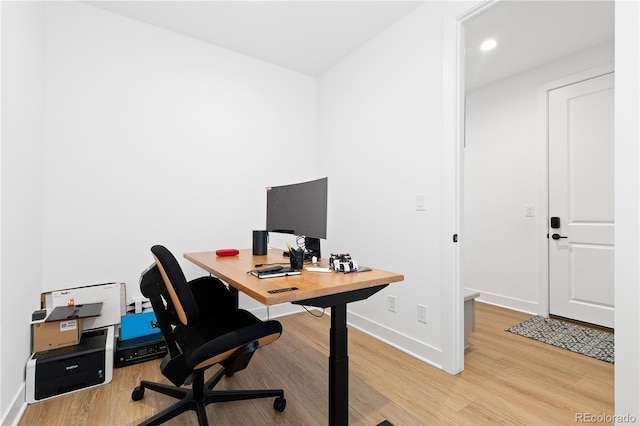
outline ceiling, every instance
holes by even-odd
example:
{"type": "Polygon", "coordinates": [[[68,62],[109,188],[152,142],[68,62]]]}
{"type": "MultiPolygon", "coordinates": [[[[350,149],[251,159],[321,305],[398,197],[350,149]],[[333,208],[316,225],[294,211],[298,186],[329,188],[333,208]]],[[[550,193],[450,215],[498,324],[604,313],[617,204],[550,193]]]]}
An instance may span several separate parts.
{"type": "Polygon", "coordinates": [[[165,1],[148,1],[89,1],[85,2],[109,11],[243,54],[313,76],[320,75],[422,3],[415,1],[165,1]]]}
{"type": "Polygon", "coordinates": [[[614,1],[577,1],[505,1],[498,4],[465,25],[465,49],[466,86],[469,90],[552,61],[614,39],[614,1]],[[480,52],[479,45],[488,38],[494,38],[498,43],[497,47],[489,52],[480,52]]]}
{"type": "MultiPolygon", "coordinates": [[[[215,45],[313,76],[318,76],[413,10],[425,2],[413,1],[166,1],[103,1],[84,2],[109,11],[215,45]]],[[[465,25],[467,88],[474,88],[595,45],[613,39],[613,0],[607,1],[503,1],[465,25]],[[499,43],[497,48],[489,54],[481,55],[475,47],[488,36],[494,37],[499,43]]]]}

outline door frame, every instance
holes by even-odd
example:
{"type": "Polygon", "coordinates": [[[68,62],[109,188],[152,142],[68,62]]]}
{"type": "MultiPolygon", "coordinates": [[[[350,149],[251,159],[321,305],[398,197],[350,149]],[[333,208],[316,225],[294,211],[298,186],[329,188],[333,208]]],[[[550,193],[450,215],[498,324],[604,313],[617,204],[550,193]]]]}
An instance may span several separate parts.
{"type": "MultiPolygon", "coordinates": [[[[616,310],[616,344],[620,350],[616,360],[615,376],[615,414],[621,416],[639,416],[640,387],[638,383],[640,348],[638,337],[640,333],[638,303],[640,296],[637,284],[640,277],[640,267],[637,261],[640,251],[638,242],[640,210],[638,200],[640,189],[640,174],[637,168],[640,150],[637,142],[640,137],[640,125],[636,122],[640,111],[638,96],[640,65],[638,54],[640,47],[640,31],[638,25],[640,21],[640,5],[636,2],[615,0],[615,42],[617,71],[614,90],[616,111],[615,126],[615,195],[621,195],[624,191],[625,197],[615,197],[616,245],[615,288],[616,310]]],[[[443,66],[442,138],[443,160],[442,169],[443,189],[456,188],[454,183],[463,177],[462,172],[457,166],[459,162],[450,160],[460,154],[457,147],[461,140],[460,123],[463,119],[463,111],[454,104],[461,102],[459,74],[464,45],[458,38],[462,24],[458,15],[448,14],[443,19],[443,66]]],[[[442,218],[443,232],[442,256],[443,272],[441,288],[443,306],[453,307],[454,313],[442,313],[443,331],[461,333],[463,322],[463,313],[456,308],[462,294],[462,283],[459,279],[462,269],[460,255],[454,255],[448,242],[452,231],[457,232],[461,211],[461,193],[448,194],[444,192],[442,213],[451,216],[442,218]]],[[[464,363],[464,348],[461,339],[454,337],[443,337],[442,350],[444,359],[451,359],[442,365],[446,372],[452,366],[462,371],[464,363]]]]}
{"type": "Polygon", "coordinates": [[[443,305],[449,309],[442,309],[441,319],[442,345],[441,369],[451,374],[457,374],[464,370],[464,295],[463,262],[464,234],[463,224],[464,212],[463,200],[464,160],[464,127],[465,123],[464,110],[465,85],[464,44],[464,24],[506,0],[484,0],[471,7],[464,2],[460,2],[459,8],[448,8],[443,16],[442,27],[442,138],[442,183],[441,230],[442,249],[441,292],[443,305]]]}
{"type": "MultiPolygon", "coordinates": [[[[441,369],[455,375],[464,370],[464,346],[463,337],[464,315],[463,307],[464,265],[463,261],[464,235],[463,223],[464,213],[463,197],[464,163],[464,98],[465,94],[464,33],[464,24],[506,0],[481,0],[472,7],[461,3],[460,8],[446,10],[442,23],[442,188],[441,226],[442,249],[441,292],[443,305],[452,308],[443,311],[441,316],[442,352],[441,369]],[[452,243],[452,234],[458,235],[458,243],[452,243]]],[[[539,182],[537,200],[539,211],[545,213],[538,216],[536,228],[538,232],[538,298],[539,315],[549,316],[547,220],[548,212],[548,180],[546,128],[547,124],[546,101],[547,91],[567,84],[576,77],[586,79],[590,70],[544,84],[538,91],[541,102],[538,109],[539,139],[537,159],[539,163],[537,178],[539,182]]],[[[613,65],[604,65],[610,68],[613,72],[613,65]]]]}
{"type": "Polygon", "coordinates": [[[549,106],[548,104],[549,92],[556,89],[614,72],[614,63],[609,63],[542,84],[538,90],[538,132],[536,148],[538,169],[537,178],[538,184],[537,203],[539,212],[536,223],[538,248],[538,315],[548,317],[550,313],[550,301],[549,248],[547,235],[549,228],[549,207],[548,196],[549,192],[548,141],[548,128],[549,124],[548,115],[549,106]]]}

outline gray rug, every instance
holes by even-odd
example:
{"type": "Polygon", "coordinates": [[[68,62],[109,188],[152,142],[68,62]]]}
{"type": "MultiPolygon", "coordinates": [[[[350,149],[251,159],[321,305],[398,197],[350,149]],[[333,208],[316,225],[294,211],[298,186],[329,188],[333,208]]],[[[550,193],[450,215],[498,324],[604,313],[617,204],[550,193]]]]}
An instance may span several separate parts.
{"type": "Polygon", "coordinates": [[[537,316],[507,329],[509,332],[526,337],[564,349],[614,364],[614,337],[613,333],[609,333],[553,319],[537,316]]]}

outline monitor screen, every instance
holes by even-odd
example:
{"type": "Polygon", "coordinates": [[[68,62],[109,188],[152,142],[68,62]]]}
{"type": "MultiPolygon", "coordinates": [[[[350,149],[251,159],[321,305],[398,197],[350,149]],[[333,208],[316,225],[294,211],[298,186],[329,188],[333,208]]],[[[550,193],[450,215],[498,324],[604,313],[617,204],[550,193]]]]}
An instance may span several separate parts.
{"type": "Polygon", "coordinates": [[[327,217],[327,197],[328,178],[288,185],[267,187],[267,206],[266,223],[267,231],[273,232],[294,234],[294,235],[326,239],[327,217]]]}

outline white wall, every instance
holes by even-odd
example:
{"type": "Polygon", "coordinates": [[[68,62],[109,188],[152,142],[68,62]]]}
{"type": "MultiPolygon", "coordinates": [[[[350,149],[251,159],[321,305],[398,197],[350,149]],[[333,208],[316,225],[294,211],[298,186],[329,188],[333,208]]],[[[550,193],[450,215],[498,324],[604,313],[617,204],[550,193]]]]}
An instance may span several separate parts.
{"type": "Polygon", "coordinates": [[[629,423],[624,416],[634,416],[633,424],[640,424],[640,312],[640,244],[640,175],[639,171],[640,157],[639,143],[640,139],[640,49],[640,2],[616,1],[615,10],[616,29],[615,66],[616,70],[615,81],[615,221],[616,225],[615,236],[616,251],[615,256],[615,305],[616,355],[615,378],[615,414],[620,417],[616,423],[620,424],[629,423]]]}
{"type": "MultiPolygon", "coordinates": [[[[109,280],[136,282],[142,265],[149,264],[148,247],[160,239],[177,253],[228,246],[250,246],[250,229],[264,226],[264,186],[331,174],[329,238],[323,252],[349,250],[359,261],[404,273],[405,282],[394,284],[382,294],[352,306],[349,319],[435,364],[442,361],[441,318],[450,307],[442,298],[443,281],[441,259],[448,241],[443,241],[441,202],[447,196],[441,186],[443,168],[442,111],[443,46],[443,30],[462,8],[459,4],[433,2],[420,7],[317,81],[294,73],[79,4],[47,5],[45,164],[44,215],[44,278],[41,288],[22,291],[21,300],[33,300],[43,288],[109,280]],[[306,154],[321,151],[319,168],[312,171],[285,154],[288,148],[306,154]],[[166,204],[159,193],[161,187],[169,188],[182,205],[201,209],[194,213],[166,204]],[[421,325],[415,320],[416,303],[427,305],[428,325],[421,325]],[[425,194],[427,212],[415,212],[415,194],[425,194]],[[387,294],[396,295],[397,314],[386,311],[387,294]]],[[[630,250],[622,250],[626,261],[616,268],[616,298],[621,298],[619,313],[632,322],[616,325],[618,345],[628,351],[616,366],[616,409],[638,410],[638,395],[637,246],[638,232],[626,236],[630,250]]],[[[616,184],[616,193],[635,194],[626,198],[622,207],[634,207],[616,231],[638,230],[637,120],[628,117],[621,129],[633,131],[620,155],[636,153],[618,172],[636,181],[616,184]]],[[[635,58],[621,83],[627,90],[637,79],[638,40],[630,40],[622,52],[635,58]]],[[[2,387],[15,370],[23,375],[24,360],[1,363],[2,387]]],[[[637,34],[639,18],[636,5],[635,14],[619,21],[637,34]]],[[[5,63],[3,59],[2,119],[8,102],[19,101],[4,94],[5,63]]],[[[36,57],[43,47],[15,41],[36,57]]],[[[3,125],[2,154],[2,181],[4,186],[5,141],[3,125]]],[[[43,30],[38,14],[28,24],[43,30]]],[[[1,340],[18,335],[6,332],[4,319],[1,340]]],[[[40,94],[32,92],[29,98],[37,104],[40,94]]],[[[3,224],[6,197],[2,188],[3,224]]],[[[2,285],[3,320],[6,294],[2,285]]],[[[201,273],[194,267],[187,270],[190,275],[201,273]]],[[[9,267],[2,258],[2,274],[9,267]]],[[[640,115],[636,104],[632,117],[640,115]]],[[[3,24],[3,46],[7,33],[3,24]]],[[[2,227],[3,248],[6,236],[2,227]]]]}
{"type": "Polygon", "coordinates": [[[540,217],[546,217],[547,212],[538,202],[541,196],[546,199],[546,191],[539,179],[542,159],[539,153],[544,151],[546,142],[539,118],[544,105],[540,105],[539,92],[541,86],[555,80],[614,61],[614,47],[612,41],[534,69],[468,92],[466,96],[466,122],[464,224],[464,286],[481,292],[480,300],[531,313],[541,313],[539,300],[539,239],[546,241],[547,226],[541,227],[540,217]],[[535,217],[525,217],[525,207],[529,204],[535,206],[535,217]]]}
{"type": "Polygon", "coordinates": [[[440,60],[442,45],[442,16],[448,4],[436,2],[421,6],[334,67],[319,79],[320,145],[327,156],[322,156],[321,171],[331,177],[331,192],[334,203],[329,213],[332,224],[326,245],[334,252],[349,252],[360,263],[403,273],[406,280],[391,285],[368,300],[350,305],[348,321],[436,365],[442,364],[441,316],[443,307],[441,292],[441,215],[442,193],[441,178],[442,64],[440,60]],[[417,304],[427,306],[427,325],[417,322],[417,304]],[[415,201],[418,194],[425,196],[426,211],[416,211],[415,201]],[[396,313],[387,310],[387,298],[391,295],[396,297],[396,313]]]}
{"type": "Polygon", "coordinates": [[[203,272],[182,259],[183,252],[251,246],[251,230],[265,228],[265,186],[316,177],[314,157],[317,136],[316,79],[74,1],[47,4],[46,39],[46,116],[43,290],[47,290],[101,282],[120,281],[127,283],[128,295],[137,294],[138,275],[152,260],[149,249],[154,244],[164,244],[175,253],[190,278],[203,272]]]}
{"type": "Polygon", "coordinates": [[[0,258],[1,269],[0,282],[1,305],[0,310],[0,417],[3,424],[6,420],[10,422],[18,414],[10,410],[23,401],[24,377],[24,367],[30,354],[29,324],[32,312],[39,307],[39,295],[42,285],[41,279],[42,267],[43,162],[44,54],[44,5],[40,2],[2,2],[1,24],[2,32],[1,57],[2,66],[1,85],[1,151],[0,176],[1,185],[0,258]]]}

